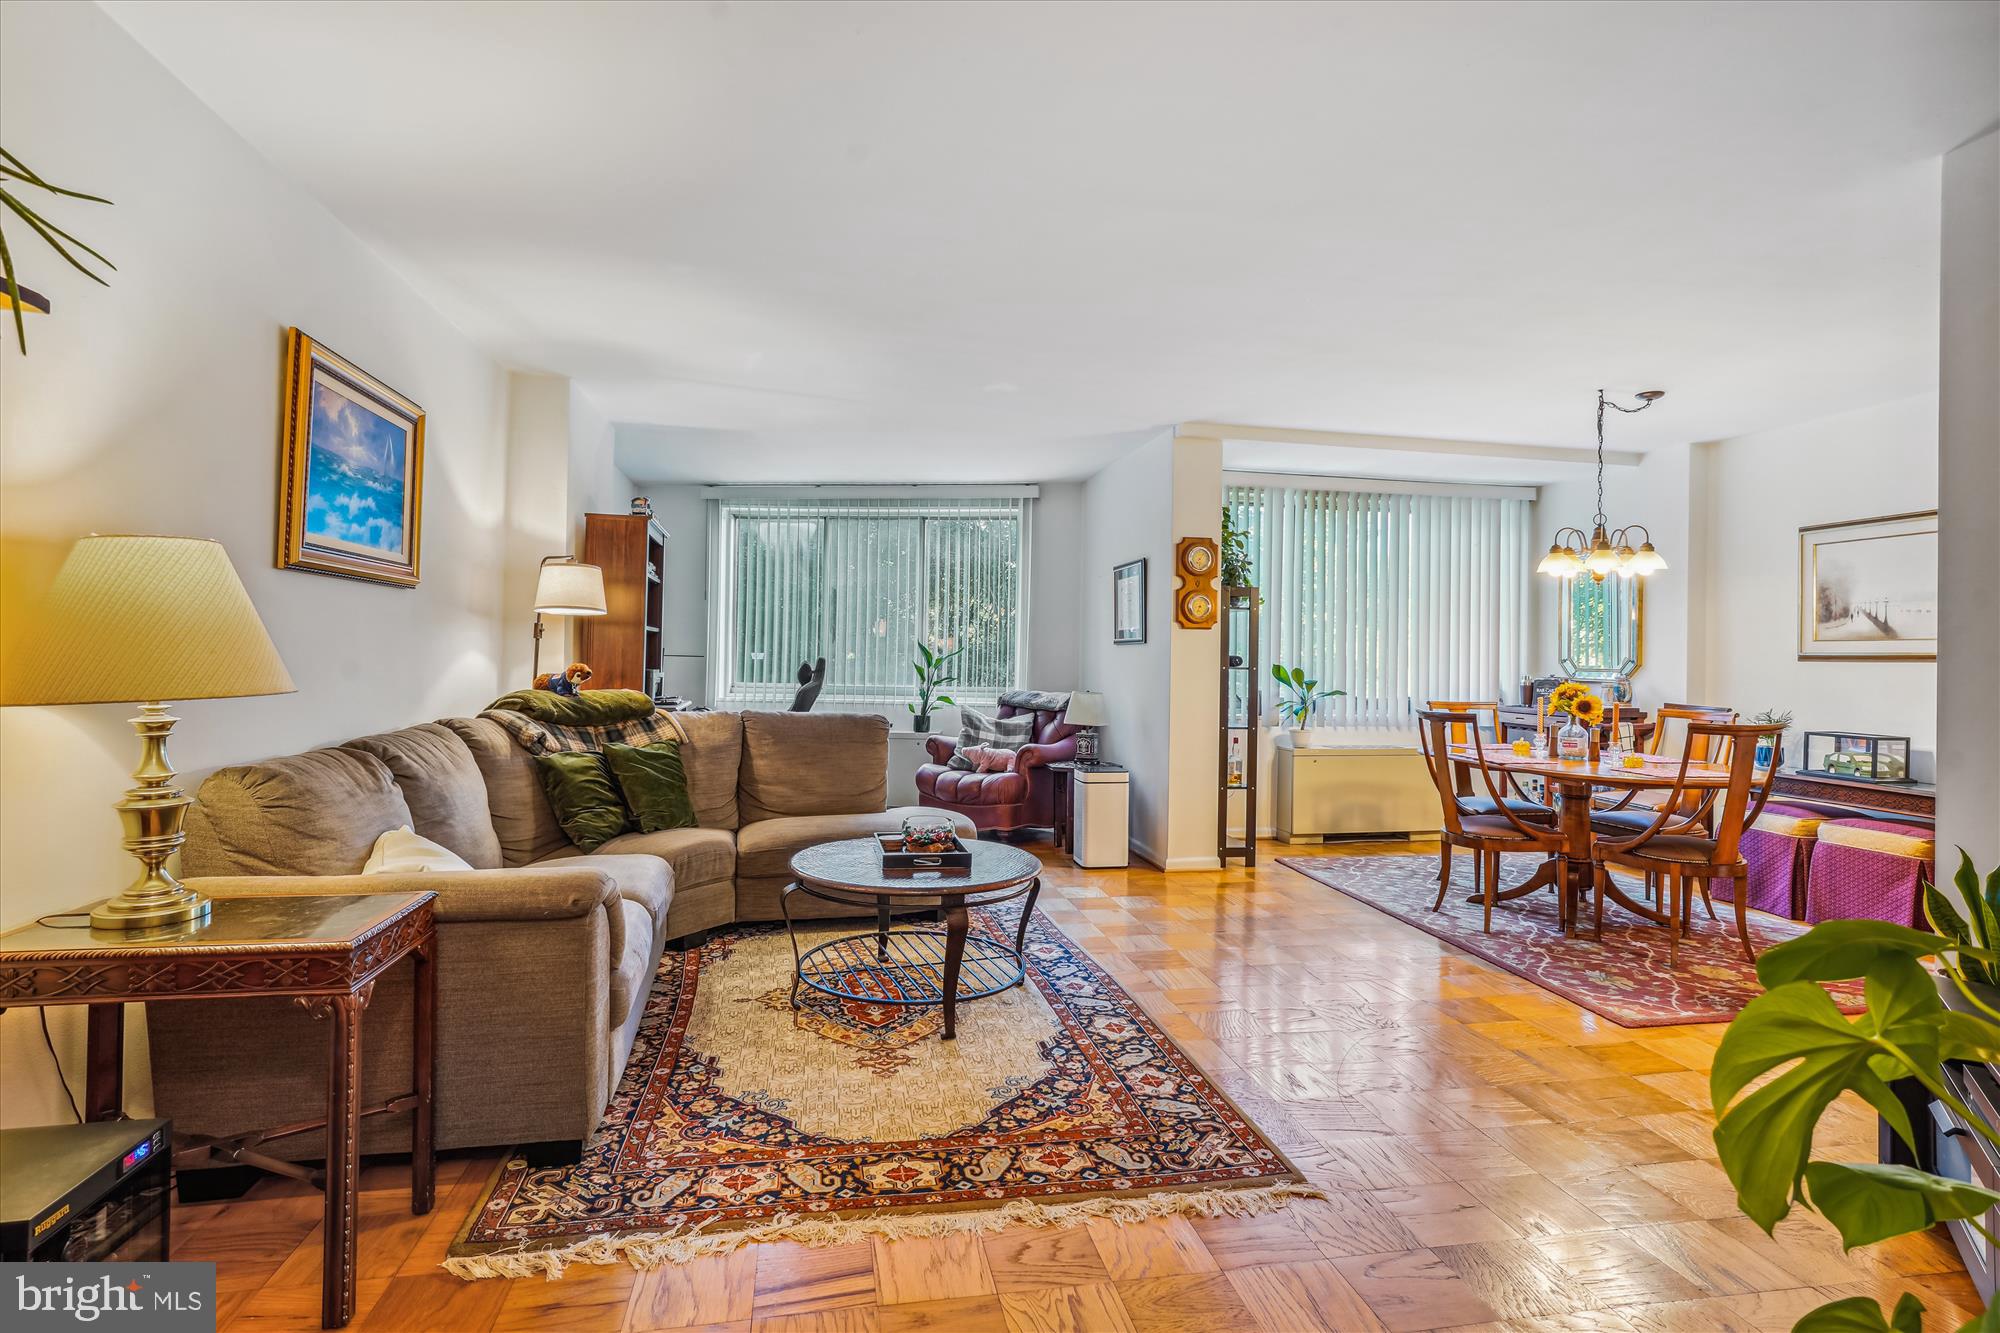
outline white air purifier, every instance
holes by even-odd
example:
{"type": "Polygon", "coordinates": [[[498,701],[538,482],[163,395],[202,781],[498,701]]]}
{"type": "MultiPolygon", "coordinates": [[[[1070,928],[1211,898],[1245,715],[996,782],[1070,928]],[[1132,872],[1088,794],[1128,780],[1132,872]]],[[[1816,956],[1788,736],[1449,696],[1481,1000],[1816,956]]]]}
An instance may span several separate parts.
{"type": "Polygon", "coordinates": [[[1072,856],[1079,868],[1119,868],[1129,865],[1129,828],[1128,815],[1129,775],[1125,770],[1077,770],[1071,773],[1073,846],[1072,856]]]}

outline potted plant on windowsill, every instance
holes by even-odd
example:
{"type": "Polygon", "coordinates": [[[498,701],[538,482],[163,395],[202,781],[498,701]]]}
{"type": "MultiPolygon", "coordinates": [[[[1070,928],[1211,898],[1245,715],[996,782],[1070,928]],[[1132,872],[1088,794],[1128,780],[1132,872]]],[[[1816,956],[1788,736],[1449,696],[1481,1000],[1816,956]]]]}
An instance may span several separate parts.
{"type": "Polygon", "coordinates": [[[1314,712],[1326,700],[1345,696],[1345,690],[1319,688],[1321,682],[1307,677],[1301,667],[1288,667],[1275,662],[1272,667],[1272,675],[1279,685],[1280,699],[1278,709],[1280,720],[1288,730],[1290,746],[1308,748],[1318,739],[1315,733],[1323,729],[1307,726],[1314,712]]]}
{"type": "Polygon", "coordinates": [[[906,705],[912,715],[912,730],[920,735],[931,730],[931,713],[934,705],[956,706],[952,697],[936,693],[941,687],[955,682],[956,677],[948,673],[948,664],[964,650],[963,646],[948,653],[940,654],[924,643],[918,642],[919,657],[914,664],[918,685],[918,701],[906,705]]]}

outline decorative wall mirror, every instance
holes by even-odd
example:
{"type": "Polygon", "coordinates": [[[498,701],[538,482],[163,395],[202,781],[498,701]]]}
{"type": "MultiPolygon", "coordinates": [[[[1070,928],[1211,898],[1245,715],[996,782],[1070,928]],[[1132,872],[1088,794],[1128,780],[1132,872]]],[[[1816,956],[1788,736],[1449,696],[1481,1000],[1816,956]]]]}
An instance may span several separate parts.
{"type": "Polygon", "coordinates": [[[1571,679],[1608,681],[1634,674],[1643,661],[1643,579],[1614,576],[1598,581],[1584,575],[1565,580],[1559,598],[1559,661],[1562,672],[1571,679]]]}

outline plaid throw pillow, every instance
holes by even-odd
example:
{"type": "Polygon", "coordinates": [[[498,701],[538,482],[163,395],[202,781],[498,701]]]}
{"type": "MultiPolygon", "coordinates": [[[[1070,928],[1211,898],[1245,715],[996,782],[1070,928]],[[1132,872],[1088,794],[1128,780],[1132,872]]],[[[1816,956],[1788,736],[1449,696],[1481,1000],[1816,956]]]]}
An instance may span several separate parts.
{"type": "Polygon", "coordinates": [[[973,762],[962,757],[965,749],[976,747],[1016,751],[1033,740],[1034,717],[1030,714],[1007,718],[989,717],[969,708],[961,708],[961,731],[955,751],[948,762],[950,767],[962,770],[973,770],[973,762]]]}

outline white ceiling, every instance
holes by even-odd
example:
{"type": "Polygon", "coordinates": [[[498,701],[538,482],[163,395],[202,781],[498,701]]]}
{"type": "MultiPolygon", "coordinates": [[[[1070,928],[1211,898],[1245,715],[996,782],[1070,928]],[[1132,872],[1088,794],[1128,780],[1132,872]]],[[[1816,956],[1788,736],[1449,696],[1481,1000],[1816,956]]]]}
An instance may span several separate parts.
{"type": "Polygon", "coordinates": [[[468,332],[510,364],[572,376],[624,431],[621,457],[640,479],[872,479],[941,466],[961,479],[1080,476],[1150,429],[1191,418],[1400,436],[1583,445],[1590,441],[1594,389],[1672,391],[1651,413],[1617,421],[1614,448],[1722,437],[1935,388],[1938,155],[2000,118],[2000,7],[1989,3],[933,4],[107,3],[105,8],[277,165],[303,182],[468,332]]]}

